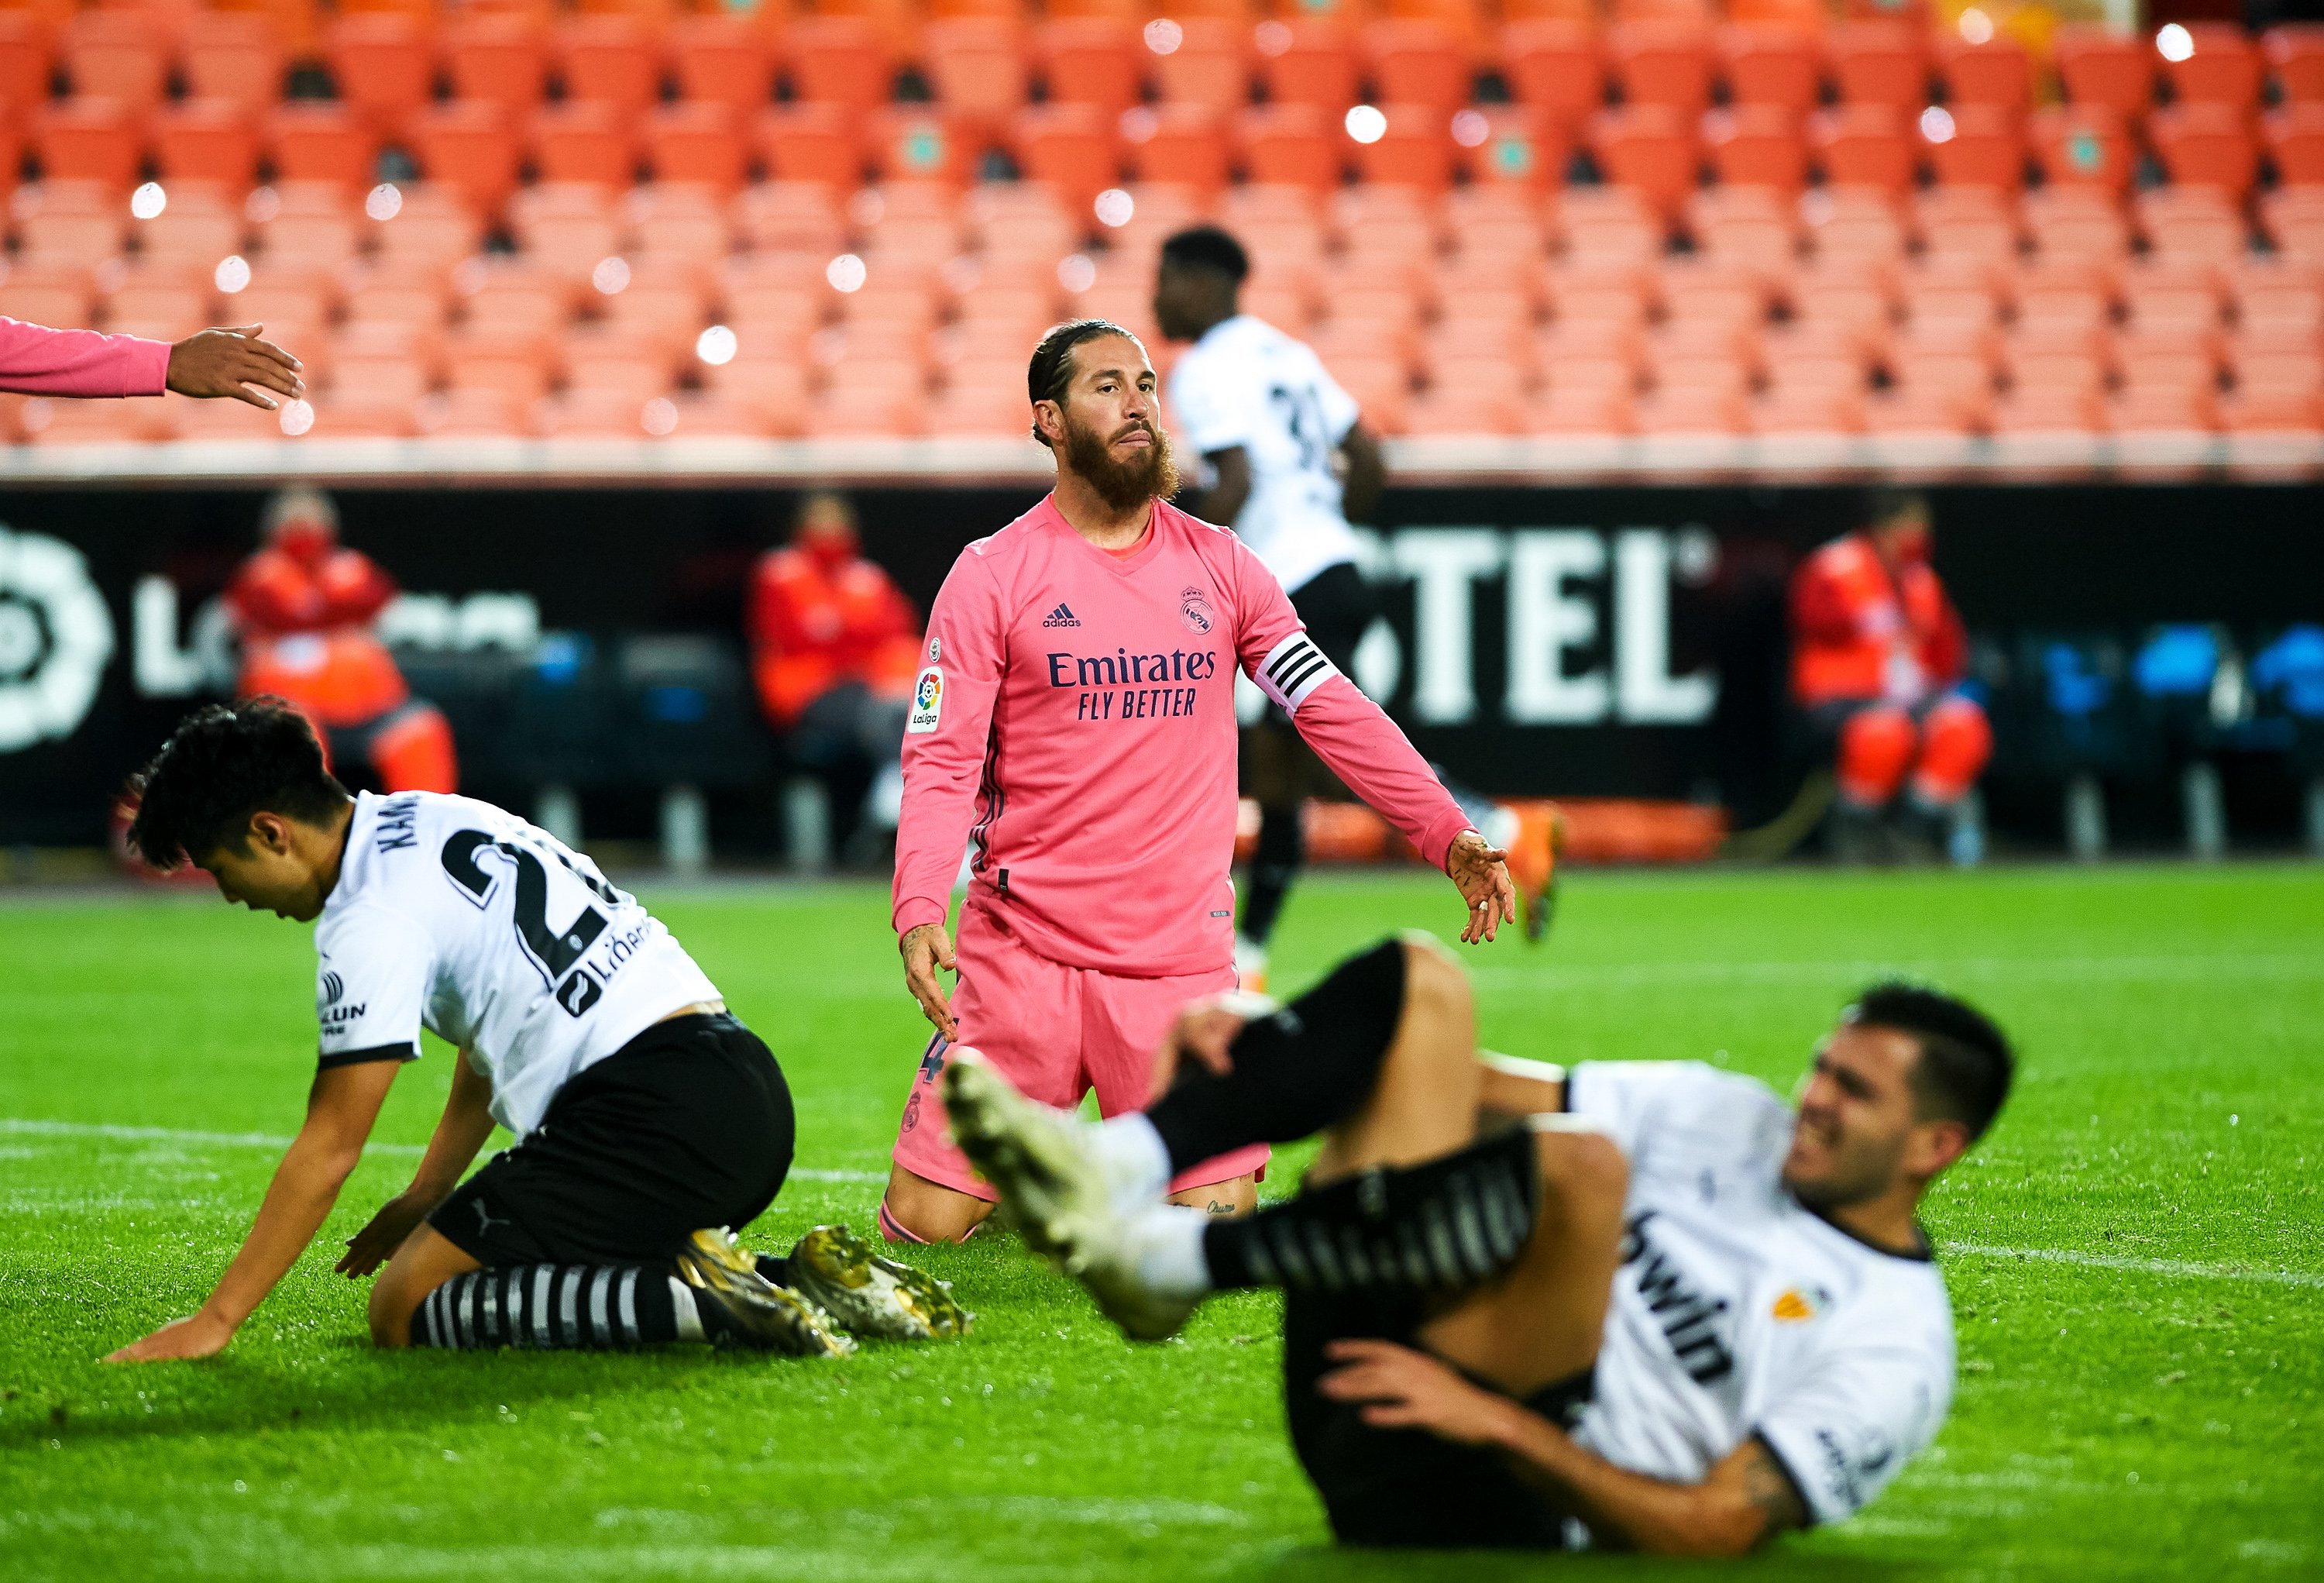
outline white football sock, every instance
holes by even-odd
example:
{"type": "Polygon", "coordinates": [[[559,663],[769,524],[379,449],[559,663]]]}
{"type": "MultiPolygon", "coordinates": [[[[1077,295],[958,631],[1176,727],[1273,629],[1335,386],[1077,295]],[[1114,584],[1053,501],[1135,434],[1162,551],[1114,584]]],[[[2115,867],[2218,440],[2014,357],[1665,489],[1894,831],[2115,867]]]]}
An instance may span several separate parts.
{"type": "Polygon", "coordinates": [[[1143,1113],[1131,1112],[1106,1120],[1097,1130],[1094,1143],[1110,1177],[1117,1207],[1124,1213],[1131,1213],[1166,1194],[1172,1171],[1167,1147],[1151,1122],[1143,1113]]]}
{"type": "Polygon", "coordinates": [[[1210,1293],[1213,1287],[1204,1253],[1204,1234],[1210,1217],[1199,1209],[1166,1204],[1153,1204],[1137,1216],[1126,1230],[1125,1244],[1139,1282],[1164,1297],[1191,1301],[1210,1293]]]}

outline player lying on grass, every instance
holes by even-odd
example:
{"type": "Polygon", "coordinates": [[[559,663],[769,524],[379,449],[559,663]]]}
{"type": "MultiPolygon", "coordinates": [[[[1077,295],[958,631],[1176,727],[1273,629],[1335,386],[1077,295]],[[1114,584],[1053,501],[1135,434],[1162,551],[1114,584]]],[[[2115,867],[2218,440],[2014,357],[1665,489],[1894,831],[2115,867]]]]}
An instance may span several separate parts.
{"type": "Polygon", "coordinates": [[[1981,1014],[1938,992],[1891,984],[1866,991],[1817,1048],[1794,1114],[1761,1083],[1690,1062],[1591,1062],[1566,1070],[1477,1052],[1468,984],[1432,943],[1396,940],[1352,958],[1287,1008],[1207,1001],[1185,1011],[1165,1043],[1151,1108],[1090,1129],[1024,1098],[970,1051],[955,1051],[945,1094],[961,1145],[1000,1189],[1003,1212],[1075,1273],[1131,1336],[1168,1336],[1211,1291],[1285,1288],[1285,1385],[1292,1440],[1342,1541],[1379,1545],[1596,1547],[1737,1556],[1782,1530],[1843,1518],[1874,1497],[1936,1433],[1951,1399],[1954,1355],[1949,1299],[1915,1214],[1927,1185],[1967,1150],[2000,1108],[2012,1071],[2006,1041],[1981,1014]],[[1321,1129],[1326,1143],[1299,1196],[1242,1221],[1208,1221],[1161,1204],[1159,1188],[1177,1163],[1258,1138],[1285,1143],[1321,1129]]]}
{"type": "Polygon", "coordinates": [[[754,1258],[722,1227],[745,1226],[773,1202],[792,1162],[793,1106],[778,1063],[666,929],[583,856],[504,810],[474,800],[427,792],[353,797],[327,772],[311,727],[279,699],[193,713],[131,784],[140,804],[128,839],[151,862],[192,861],[214,876],[225,899],[317,926],[319,1062],[304,1123],[277,1171],[250,1234],[202,1309],[111,1355],[117,1362],[216,1354],[304,1252],[330,1210],[402,1065],[417,1059],[422,1024],[460,1048],[444,1114],[412,1182],[354,1237],[337,1268],[355,1279],[387,1264],[370,1294],[370,1333],[380,1347],[614,1348],[681,1340],[727,1342],[814,1356],[852,1351],[847,1331],[899,1339],[958,1335],[969,1321],[943,1283],[881,1257],[840,1227],[811,1230],[785,1259],[754,1258]],[[461,1183],[497,1120],[519,1141],[461,1183]]]}

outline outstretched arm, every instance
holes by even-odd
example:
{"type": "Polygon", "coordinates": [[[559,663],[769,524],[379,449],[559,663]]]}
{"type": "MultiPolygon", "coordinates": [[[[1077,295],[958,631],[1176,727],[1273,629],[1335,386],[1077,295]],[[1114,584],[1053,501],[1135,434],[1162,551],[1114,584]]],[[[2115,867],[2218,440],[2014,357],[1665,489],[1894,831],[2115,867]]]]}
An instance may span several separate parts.
{"type": "Polygon", "coordinates": [[[109,1355],[107,1362],[125,1362],[200,1357],[223,1350],[241,1324],[294,1264],[320,1227],[358,1160],[401,1060],[375,1060],[323,1069],[315,1078],[305,1121],[273,1176],[252,1229],[208,1300],[199,1310],[109,1355]]]}
{"type": "Polygon", "coordinates": [[[387,1202],[346,1245],[347,1250],[334,1268],[352,1279],[370,1274],[387,1260],[426,1217],[451,1193],[490,1135],[495,1124],[489,1109],[493,1092],[490,1078],[474,1069],[465,1050],[456,1060],[445,1110],[409,1188],[387,1202]]]}
{"type": "Polygon", "coordinates": [[[1380,1341],[1348,1340],[1333,1343],[1329,1351],[1344,1365],[1321,1381],[1319,1389],[1338,1400],[1366,1402],[1364,1421],[1379,1427],[1417,1429],[1456,1442],[1493,1448],[1560,1508],[1580,1519],[1601,1542],[1652,1553],[1718,1557],[1742,1556],[1784,1530],[1807,1526],[1808,1508],[1786,1471],[1756,1435],[1715,1465],[1700,1484],[1683,1485],[1629,1472],[1577,1444],[1561,1429],[1512,1400],[1472,1384],[1443,1363],[1417,1351],[1380,1341]]]}

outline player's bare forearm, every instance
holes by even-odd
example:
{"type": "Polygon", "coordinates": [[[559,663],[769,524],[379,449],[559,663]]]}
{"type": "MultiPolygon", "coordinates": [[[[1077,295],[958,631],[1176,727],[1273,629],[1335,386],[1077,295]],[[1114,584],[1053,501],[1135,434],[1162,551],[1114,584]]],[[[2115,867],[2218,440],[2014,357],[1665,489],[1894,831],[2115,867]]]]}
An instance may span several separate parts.
{"type": "Polygon", "coordinates": [[[1806,1515],[1789,1480],[1756,1437],[1716,1466],[1702,1484],[1681,1485],[1630,1472],[1581,1447],[1554,1423],[1509,1402],[1495,1441],[1524,1477],[1544,1490],[1559,1507],[1580,1518],[1600,1542],[1649,1553],[1706,1557],[1738,1557],[1748,1553],[1783,1530],[1805,1526],[1806,1515]]]}
{"type": "Polygon", "coordinates": [[[1346,469],[1342,484],[1342,512],[1350,522],[1372,522],[1385,486],[1384,458],[1378,440],[1360,422],[1351,428],[1340,445],[1346,469]]]}
{"type": "Polygon", "coordinates": [[[220,1349],[311,1244],[356,1163],[400,1061],[377,1061],[320,1071],[311,1090],[307,1119],[277,1168],[249,1233],[212,1293],[196,1314],[113,1354],[107,1361],[142,1361],[204,1356],[220,1349]]]}
{"type": "Polygon", "coordinates": [[[1197,494],[1183,507],[1199,519],[1223,526],[1231,526],[1249,500],[1252,487],[1248,455],[1240,446],[1205,454],[1214,479],[1211,487],[1197,494]]]}
{"type": "Polygon", "coordinates": [[[408,1190],[414,1196],[427,1198],[432,1207],[451,1192],[490,1136],[495,1124],[489,1109],[493,1093],[491,1079],[472,1065],[465,1051],[457,1058],[445,1108],[408,1190]]]}
{"type": "Polygon", "coordinates": [[[950,1010],[947,997],[936,975],[938,970],[958,971],[951,940],[941,923],[923,923],[908,930],[899,938],[899,949],[905,972],[906,986],[930,1023],[946,1041],[958,1038],[958,1024],[950,1010]]]}

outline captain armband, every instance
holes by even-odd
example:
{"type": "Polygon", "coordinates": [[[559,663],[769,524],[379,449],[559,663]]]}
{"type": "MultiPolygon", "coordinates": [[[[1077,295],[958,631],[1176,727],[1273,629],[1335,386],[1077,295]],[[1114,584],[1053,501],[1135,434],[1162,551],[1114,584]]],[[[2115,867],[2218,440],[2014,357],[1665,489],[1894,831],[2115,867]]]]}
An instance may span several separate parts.
{"type": "Polygon", "coordinates": [[[1328,680],[1341,673],[1303,629],[1288,634],[1269,651],[1254,673],[1254,680],[1270,699],[1287,714],[1296,714],[1300,705],[1328,680]]]}

